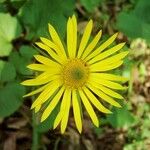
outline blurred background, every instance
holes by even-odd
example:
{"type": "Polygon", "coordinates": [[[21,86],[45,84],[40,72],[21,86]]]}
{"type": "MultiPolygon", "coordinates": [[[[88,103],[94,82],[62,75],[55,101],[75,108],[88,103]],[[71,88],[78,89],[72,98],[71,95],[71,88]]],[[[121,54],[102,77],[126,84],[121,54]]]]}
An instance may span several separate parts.
{"type": "Polygon", "coordinates": [[[148,0],[61,0],[0,0],[0,150],[87,150],[150,150],[150,1],[148,0]],[[30,109],[32,101],[31,98],[22,98],[23,95],[31,90],[20,85],[19,83],[24,80],[33,75],[33,72],[27,69],[26,66],[33,61],[33,55],[38,53],[37,48],[34,47],[34,42],[38,40],[40,36],[48,36],[47,24],[50,23],[55,26],[62,38],[65,38],[66,26],[66,22],[69,16],[76,15],[78,19],[78,29],[81,35],[88,20],[93,18],[94,22],[94,28],[92,34],[93,37],[101,28],[103,31],[102,39],[106,39],[115,32],[119,32],[119,35],[115,43],[126,41],[126,45],[124,49],[129,49],[130,53],[123,66],[116,70],[116,73],[131,78],[127,84],[129,88],[126,92],[122,93],[125,99],[122,105],[122,109],[112,108],[113,114],[109,115],[99,114],[101,124],[99,128],[94,127],[86,114],[85,114],[83,126],[83,131],[81,135],[77,132],[72,115],[70,115],[69,123],[66,133],[63,135],[60,134],[59,129],[52,130],[52,124],[56,114],[52,114],[44,123],[39,123],[38,117],[40,113],[36,115],[30,109]]]}

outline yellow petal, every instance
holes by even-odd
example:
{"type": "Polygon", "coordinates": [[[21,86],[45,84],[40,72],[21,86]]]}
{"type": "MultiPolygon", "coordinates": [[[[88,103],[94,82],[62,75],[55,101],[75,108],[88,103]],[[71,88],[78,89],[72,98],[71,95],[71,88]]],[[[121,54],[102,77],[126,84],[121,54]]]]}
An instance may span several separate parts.
{"type": "Polygon", "coordinates": [[[54,80],[58,79],[58,75],[52,74],[49,73],[48,75],[48,72],[45,72],[43,73],[37,77],[38,78],[26,80],[21,83],[22,85],[31,86],[35,86],[42,85],[54,80]]]}
{"type": "Polygon", "coordinates": [[[116,81],[125,82],[129,80],[128,78],[116,75],[105,73],[91,73],[91,75],[95,76],[95,77],[108,80],[112,81],[116,81]]]}
{"type": "Polygon", "coordinates": [[[64,47],[58,34],[52,25],[48,24],[49,32],[51,37],[53,41],[61,50],[62,51],[64,51],[65,53],[64,47]]]}
{"type": "MultiPolygon", "coordinates": [[[[89,61],[88,63],[91,64],[95,62],[99,61],[113,54],[121,49],[125,44],[126,43],[121,43],[113,47],[98,55],[89,61]]],[[[116,55],[115,56],[116,58],[116,55]]]]}
{"type": "Polygon", "coordinates": [[[84,89],[83,89],[87,97],[94,106],[100,111],[104,113],[111,113],[111,111],[104,107],[100,102],[93,94],[89,89],[85,87],[84,89]]]}
{"type": "Polygon", "coordinates": [[[101,52],[111,44],[113,43],[116,38],[118,34],[119,33],[116,33],[112,36],[106,41],[102,44],[94,51],[92,52],[94,53],[92,53],[85,58],[86,61],[89,60],[94,57],[101,53],[101,52]]]}
{"type": "Polygon", "coordinates": [[[91,20],[90,20],[87,25],[83,34],[79,47],[78,56],[77,54],[78,58],[80,58],[89,40],[93,25],[93,21],[91,20]]]}
{"type": "Polygon", "coordinates": [[[75,15],[73,15],[73,17],[68,19],[67,26],[67,46],[69,57],[70,58],[75,58],[76,54],[77,39],[77,23],[75,15]]]}
{"type": "Polygon", "coordinates": [[[73,42],[74,37],[73,34],[73,25],[72,20],[73,19],[69,18],[67,24],[67,51],[68,49],[69,58],[73,58],[73,50],[72,52],[73,42]]]}
{"type": "Polygon", "coordinates": [[[121,95],[114,91],[108,88],[101,85],[97,86],[94,86],[106,94],[112,97],[119,99],[123,99],[123,97],[121,95]]]}
{"type": "Polygon", "coordinates": [[[73,110],[75,122],[77,128],[80,134],[82,131],[82,123],[81,116],[81,112],[79,104],[77,97],[77,95],[75,94],[77,94],[75,90],[73,90],[72,93],[72,100],[73,110]]]}
{"type": "Polygon", "coordinates": [[[34,55],[35,59],[39,62],[45,65],[50,66],[55,66],[60,67],[60,64],[56,63],[58,62],[53,61],[50,59],[41,55],[34,55]]]}
{"type": "Polygon", "coordinates": [[[41,71],[46,71],[48,67],[48,66],[40,64],[31,64],[26,67],[32,70],[41,71]]]}
{"type": "Polygon", "coordinates": [[[54,79],[59,77],[58,72],[56,68],[52,68],[52,69],[42,73],[35,78],[35,80],[40,80],[45,79],[50,80],[48,79],[52,80],[49,78],[53,78],[54,76],[54,79]],[[53,77],[51,77],[52,75],[53,77]],[[56,69],[56,70],[55,71],[55,69],[56,69]]]}
{"type": "Polygon", "coordinates": [[[43,91],[47,86],[47,84],[43,86],[25,95],[22,97],[26,97],[34,95],[43,91]]]}
{"type": "Polygon", "coordinates": [[[47,120],[47,118],[51,113],[54,109],[60,100],[61,97],[64,91],[64,88],[62,87],[52,100],[44,111],[41,118],[41,122],[43,122],[46,118],[47,120]]]}
{"type": "Polygon", "coordinates": [[[59,124],[62,119],[63,115],[62,117],[62,112],[59,112],[56,117],[53,125],[53,129],[55,129],[59,124]]]}
{"type": "Polygon", "coordinates": [[[36,113],[40,110],[42,105],[37,105],[39,106],[35,107],[35,113],[36,113]]]}
{"type": "Polygon", "coordinates": [[[58,125],[59,124],[63,117],[65,112],[66,106],[68,99],[67,98],[68,94],[68,90],[67,88],[64,92],[64,93],[61,104],[59,113],[58,114],[54,122],[53,128],[55,129],[58,125]]]}
{"type": "Polygon", "coordinates": [[[77,56],[76,55],[77,47],[77,20],[75,15],[72,16],[73,32],[73,44],[72,49],[73,57],[77,56]]]}
{"type": "Polygon", "coordinates": [[[110,89],[103,86],[98,87],[102,90],[100,91],[102,91],[108,95],[110,95],[112,97],[119,99],[123,99],[123,97],[119,94],[110,89]]]}
{"type": "Polygon", "coordinates": [[[83,53],[82,57],[81,58],[83,59],[89,55],[95,47],[100,39],[102,34],[102,30],[100,30],[97,35],[96,35],[92,41],[87,47],[83,53]]]}
{"type": "Polygon", "coordinates": [[[114,63],[121,60],[128,55],[129,52],[127,50],[126,52],[122,52],[116,55],[105,59],[99,62],[100,63],[104,65],[106,65],[114,63]]]}
{"type": "Polygon", "coordinates": [[[55,50],[55,51],[61,58],[62,56],[64,60],[65,59],[67,58],[66,55],[65,51],[59,48],[55,43],[48,39],[43,37],[40,38],[43,43],[48,46],[54,50],[55,50]]]}
{"type": "Polygon", "coordinates": [[[93,93],[94,91],[94,93],[105,101],[109,103],[114,106],[119,107],[121,107],[121,105],[113,99],[102,92],[98,89],[92,85],[89,85],[88,83],[88,88],[90,88],[93,93]]]}
{"type": "Polygon", "coordinates": [[[88,113],[94,125],[97,127],[99,126],[99,121],[91,105],[89,101],[85,95],[82,90],[79,90],[79,93],[83,103],[86,109],[86,110],[88,113]]]}
{"type": "Polygon", "coordinates": [[[64,114],[62,118],[61,125],[61,133],[63,134],[65,131],[67,126],[69,115],[71,100],[71,90],[70,89],[66,90],[66,94],[65,92],[66,96],[66,103],[65,101],[66,105],[65,103],[66,106],[65,107],[64,114]]]}
{"type": "Polygon", "coordinates": [[[98,78],[92,74],[90,76],[89,82],[94,84],[95,83],[96,84],[103,85],[112,89],[123,90],[127,89],[121,85],[118,83],[117,83],[107,80],[100,78],[98,78]]]}
{"type": "Polygon", "coordinates": [[[31,107],[31,109],[32,109],[37,106],[37,105],[42,104],[50,98],[61,85],[56,82],[51,82],[38,97],[34,102],[31,107]]]}
{"type": "Polygon", "coordinates": [[[119,61],[117,62],[116,62],[112,64],[104,66],[105,65],[100,65],[97,63],[90,66],[90,71],[93,72],[100,72],[105,71],[112,70],[116,68],[117,68],[123,64],[123,61],[119,61]]]}
{"type": "Polygon", "coordinates": [[[62,61],[61,57],[58,56],[51,48],[44,44],[40,42],[36,42],[35,44],[42,49],[48,52],[49,55],[58,62],[61,63],[62,63],[62,61]]]}

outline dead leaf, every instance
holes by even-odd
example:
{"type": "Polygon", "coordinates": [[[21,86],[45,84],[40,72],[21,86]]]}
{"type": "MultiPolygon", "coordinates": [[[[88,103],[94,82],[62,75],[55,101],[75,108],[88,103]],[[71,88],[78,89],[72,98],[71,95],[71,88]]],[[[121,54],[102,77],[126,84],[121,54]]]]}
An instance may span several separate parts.
{"type": "Polygon", "coordinates": [[[24,118],[10,118],[7,120],[7,124],[8,128],[17,129],[19,129],[23,127],[27,124],[27,120],[24,118]]]}
{"type": "Polygon", "coordinates": [[[16,150],[16,134],[14,133],[9,133],[8,138],[4,141],[4,145],[3,150],[16,150]]]}

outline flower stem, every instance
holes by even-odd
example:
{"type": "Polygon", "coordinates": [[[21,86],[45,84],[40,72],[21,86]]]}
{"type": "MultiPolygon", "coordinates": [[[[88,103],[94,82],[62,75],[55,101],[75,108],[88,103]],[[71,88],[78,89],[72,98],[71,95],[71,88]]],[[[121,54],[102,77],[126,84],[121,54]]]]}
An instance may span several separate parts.
{"type": "Polygon", "coordinates": [[[33,131],[32,135],[33,133],[32,138],[32,150],[38,150],[39,148],[39,144],[40,136],[38,132],[37,131],[37,122],[35,113],[33,110],[32,117],[32,123],[33,131]]]}

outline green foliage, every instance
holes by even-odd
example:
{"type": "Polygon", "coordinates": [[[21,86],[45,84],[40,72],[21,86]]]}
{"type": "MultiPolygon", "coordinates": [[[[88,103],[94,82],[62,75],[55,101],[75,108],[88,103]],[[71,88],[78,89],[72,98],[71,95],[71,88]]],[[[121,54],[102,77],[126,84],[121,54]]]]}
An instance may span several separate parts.
{"type": "Polygon", "coordinates": [[[20,56],[24,57],[27,61],[29,61],[34,57],[32,56],[38,54],[37,50],[34,48],[30,46],[22,46],[19,51],[20,52],[20,56]]]}
{"type": "Polygon", "coordinates": [[[19,52],[11,52],[10,57],[9,55],[8,61],[0,61],[0,85],[1,83],[0,92],[0,117],[6,117],[10,115],[16,111],[21,105],[23,101],[23,99],[22,97],[25,93],[25,87],[21,86],[19,82],[20,82],[21,76],[18,75],[30,75],[33,73],[27,69],[26,66],[31,60],[34,54],[38,54],[37,53],[32,47],[24,46],[22,46],[19,52]],[[17,82],[18,78],[20,80],[17,82]],[[7,83],[5,86],[4,83],[7,83]]]}
{"type": "Polygon", "coordinates": [[[140,103],[142,104],[139,104],[138,115],[136,117],[136,121],[137,119],[135,127],[133,126],[132,128],[128,128],[127,134],[128,138],[128,143],[126,143],[125,147],[124,145],[124,150],[136,150],[134,149],[147,150],[148,148],[148,146],[146,146],[146,142],[144,142],[144,139],[148,139],[149,141],[150,137],[150,125],[149,127],[150,121],[150,116],[149,112],[150,110],[150,106],[144,103],[140,103]]]}
{"type": "Polygon", "coordinates": [[[11,41],[12,43],[12,40],[19,36],[21,32],[21,27],[16,18],[11,16],[9,15],[11,14],[0,13],[0,56],[8,56],[10,53],[13,47],[11,41]]]}
{"type": "Polygon", "coordinates": [[[64,0],[66,1],[60,0],[29,0],[23,7],[21,13],[21,18],[25,26],[28,27],[29,34],[29,38],[36,36],[38,37],[40,36],[47,35],[47,31],[46,28],[48,25],[48,23],[51,23],[53,25],[54,25],[61,35],[62,36],[64,36],[66,24],[66,19],[67,21],[68,16],[73,14],[73,12],[75,1],[73,0],[64,0]]]}
{"type": "Polygon", "coordinates": [[[18,74],[25,75],[31,75],[32,73],[26,66],[31,62],[31,58],[32,59],[34,54],[37,54],[37,50],[36,52],[32,47],[26,46],[22,46],[20,49],[20,53],[16,52],[12,52],[9,58],[9,61],[14,65],[16,70],[18,74]]]}
{"type": "Polygon", "coordinates": [[[2,3],[6,0],[0,0],[0,3],[2,3]]]}
{"type": "Polygon", "coordinates": [[[7,10],[6,6],[2,3],[0,1],[0,13],[3,12],[7,12],[7,10]]]}
{"type": "Polygon", "coordinates": [[[53,111],[52,111],[51,115],[49,115],[47,119],[43,122],[39,124],[38,123],[37,130],[38,132],[42,133],[43,132],[47,132],[49,130],[53,129],[53,127],[54,121],[57,115],[60,108],[60,104],[59,103],[53,111]]]}
{"type": "Polygon", "coordinates": [[[132,126],[135,120],[131,112],[129,112],[126,106],[122,106],[124,107],[120,109],[117,108],[113,109],[113,114],[107,116],[107,121],[115,128],[127,128],[131,126],[131,124],[132,126]]]}
{"type": "Polygon", "coordinates": [[[150,11],[150,1],[144,0],[139,0],[134,10],[129,12],[126,12],[124,11],[119,14],[117,18],[117,26],[119,30],[120,30],[129,37],[133,38],[137,38],[140,37],[144,39],[145,39],[150,42],[150,15],[149,17],[150,11]]]}
{"type": "Polygon", "coordinates": [[[25,88],[19,84],[17,83],[10,83],[8,84],[4,87],[0,89],[0,117],[6,117],[10,115],[16,111],[21,105],[23,101],[22,102],[22,97],[25,93],[25,88]]]}
{"type": "Polygon", "coordinates": [[[81,0],[81,4],[84,6],[87,11],[92,12],[93,11],[95,7],[99,6],[103,1],[104,0],[81,0]]]}
{"type": "Polygon", "coordinates": [[[5,65],[5,62],[1,60],[0,61],[0,78],[1,80],[2,72],[2,71],[5,65]]]}
{"type": "Polygon", "coordinates": [[[14,7],[16,9],[18,9],[22,7],[23,5],[27,0],[11,0],[11,4],[13,8],[14,7]]]}
{"type": "Polygon", "coordinates": [[[13,65],[14,64],[12,64],[8,62],[0,61],[0,80],[3,81],[12,81],[16,76],[16,71],[13,65]]]}

